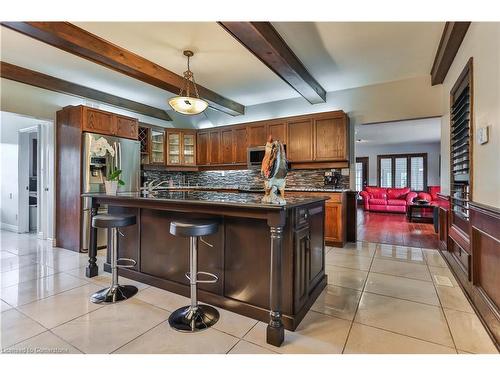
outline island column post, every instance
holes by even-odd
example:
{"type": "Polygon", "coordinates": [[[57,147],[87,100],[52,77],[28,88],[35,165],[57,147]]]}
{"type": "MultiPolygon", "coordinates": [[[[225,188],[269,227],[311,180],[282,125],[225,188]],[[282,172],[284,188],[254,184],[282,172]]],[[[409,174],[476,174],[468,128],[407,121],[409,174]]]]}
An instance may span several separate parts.
{"type": "Polygon", "coordinates": [[[94,277],[98,275],[97,254],[97,228],[92,227],[92,218],[97,214],[99,205],[94,197],[91,197],[90,222],[90,233],[89,248],[88,252],[89,258],[88,265],[86,269],[86,277],[90,278],[94,277]]]}
{"type": "Polygon", "coordinates": [[[283,232],[283,228],[285,224],[286,216],[285,208],[276,212],[270,213],[268,217],[268,225],[270,228],[271,239],[270,270],[270,320],[266,332],[266,343],[279,347],[284,340],[284,328],[282,320],[281,306],[282,294],[282,254],[283,232]]]}

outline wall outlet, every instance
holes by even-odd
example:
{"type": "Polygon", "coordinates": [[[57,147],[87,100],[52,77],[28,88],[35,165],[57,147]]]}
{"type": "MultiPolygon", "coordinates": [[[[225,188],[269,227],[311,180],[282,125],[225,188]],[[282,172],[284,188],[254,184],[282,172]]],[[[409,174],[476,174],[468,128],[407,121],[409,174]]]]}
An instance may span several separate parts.
{"type": "Polygon", "coordinates": [[[489,126],[484,126],[486,127],[479,128],[477,132],[477,138],[478,142],[480,145],[485,144],[488,142],[489,134],[489,126]]]}
{"type": "Polygon", "coordinates": [[[350,169],[348,168],[342,168],[341,170],[341,174],[344,176],[349,176],[350,172],[350,169]]]}

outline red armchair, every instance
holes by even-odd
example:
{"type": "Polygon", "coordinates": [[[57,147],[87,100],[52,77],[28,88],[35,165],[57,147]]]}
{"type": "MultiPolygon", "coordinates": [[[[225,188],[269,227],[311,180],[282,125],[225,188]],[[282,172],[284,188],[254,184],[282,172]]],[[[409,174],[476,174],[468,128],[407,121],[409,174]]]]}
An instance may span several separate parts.
{"type": "Polygon", "coordinates": [[[438,204],[439,200],[439,198],[437,194],[440,193],[440,186],[429,186],[428,188],[428,192],[422,192],[418,193],[418,199],[423,199],[429,201],[430,204],[434,205],[438,204]]]}
{"type": "Polygon", "coordinates": [[[367,187],[360,194],[364,202],[364,209],[368,211],[393,212],[406,213],[407,206],[417,197],[417,193],[410,191],[410,188],[389,188],[367,187]]]}

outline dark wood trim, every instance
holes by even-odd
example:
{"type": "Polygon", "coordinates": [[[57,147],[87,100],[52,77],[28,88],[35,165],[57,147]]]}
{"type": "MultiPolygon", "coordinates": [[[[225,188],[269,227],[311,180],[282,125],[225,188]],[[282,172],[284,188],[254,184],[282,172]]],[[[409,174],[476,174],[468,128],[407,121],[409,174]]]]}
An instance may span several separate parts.
{"type": "Polygon", "coordinates": [[[165,110],[147,105],[87,87],[48,75],[5,62],[0,61],[0,65],[1,77],[7,79],[56,92],[93,100],[108,104],[112,106],[126,109],[139,114],[167,121],[173,121],[165,110]]]}
{"type": "Polygon", "coordinates": [[[435,85],[443,83],[463,40],[466,34],[471,22],[446,22],[436,54],[430,74],[431,74],[431,81],[432,85],[435,85]]]}
{"type": "Polygon", "coordinates": [[[411,153],[409,154],[397,154],[377,155],[377,186],[381,186],[380,176],[380,165],[381,159],[388,158],[392,159],[391,166],[391,171],[392,179],[391,184],[393,188],[395,185],[395,158],[407,158],[407,175],[408,177],[407,182],[407,187],[411,187],[411,161],[410,161],[412,157],[423,157],[424,175],[424,182],[423,191],[427,191],[428,172],[427,153],[411,153]]]}
{"type": "MultiPolygon", "coordinates": [[[[460,259],[456,254],[461,246],[451,235],[446,247],[440,246],[440,250],[455,276],[464,292],[476,311],[480,319],[495,343],[498,350],[500,350],[500,295],[498,287],[500,280],[498,270],[500,266],[500,209],[475,202],[470,202],[470,219],[471,225],[470,246],[471,262],[469,270],[465,269],[460,259]]],[[[448,208],[442,207],[445,211],[448,208]]]]}
{"type": "MultiPolygon", "coordinates": [[[[183,86],[184,78],[169,70],[123,48],[113,44],[91,33],[68,22],[2,22],[1,24],[6,27],[70,53],[94,62],[141,81],[168,91],[177,95],[183,86]]],[[[235,116],[244,114],[245,110],[244,106],[202,86],[197,85],[200,96],[209,102],[210,108],[235,116]]]]}
{"type": "Polygon", "coordinates": [[[307,100],[311,104],[323,103],[326,102],[326,90],[319,84],[275,29],[270,22],[218,22],[222,27],[282,79],[307,100]]]}

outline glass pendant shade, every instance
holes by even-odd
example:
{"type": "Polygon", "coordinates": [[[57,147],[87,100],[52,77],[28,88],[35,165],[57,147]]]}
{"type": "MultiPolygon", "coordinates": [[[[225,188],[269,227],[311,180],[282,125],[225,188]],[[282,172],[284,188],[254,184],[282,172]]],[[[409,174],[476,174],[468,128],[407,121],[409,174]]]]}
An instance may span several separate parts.
{"type": "Polygon", "coordinates": [[[193,115],[198,114],[204,111],[208,106],[207,102],[199,98],[182,96],[172,97],[168,102],[171,107],[172,107],[174,111],[184,114],[189,115],[193,115]]]}
{"type": "Polygon", "coordinates": [[[195,115],[201,113],[208,107],[208,103],[204,100],[200,99],[193,73],[190,69],[190,59],[193,55],[192,51],[187,50],[182,53],[187,57],[187,70],[183,73],[184,79],[184,87],[180,91],[179,95],[170,99],[168,102],[173,109],[175,111],[182,114],[191,115],[195,115]],[[194,96],[190,94],[191,83],[194,90],[194,96]]]}

